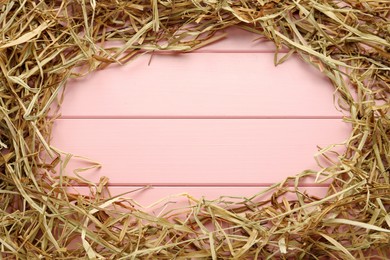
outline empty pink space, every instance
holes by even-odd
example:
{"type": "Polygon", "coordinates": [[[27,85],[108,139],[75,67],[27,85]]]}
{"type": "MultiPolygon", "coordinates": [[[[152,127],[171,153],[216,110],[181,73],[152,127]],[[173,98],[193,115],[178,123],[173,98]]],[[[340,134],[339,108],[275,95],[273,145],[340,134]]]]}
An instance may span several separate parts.
{"type": "MultiPolygon", "coordinates": [[[[53,129],[51,145],[74,156],[63,173],[72,176],[77,169],[99,166],[79,173],[84,179],[97,183],[102,176],[108,177],[111,194],[118,194],[148,185],[153,188],[128,194],[143,205],[148,205],[161,198],[176,194],[189,193],[195,197],[218,198],[220,194],[240,197],[249,196],[270,185],[309,169],[320,170],[314,157],[319,149],[335,143],[342,143],[348,136],[351,129],[341,119],[343,114],[334,107],[333,100],[334,88],[326,77],[294,55],[280,66],[274,67],[274,45],[268,42],[260,43],[257,35],[235,28],[229,30],[226,39],[191,53],[177,55],[157,53],[143,55],[125,66],[111,66],[105,70],[96,72],[82,79],[71,80],[65,90],[65,97],[61,112],[61,118],[57,120],[53,129]],[[75,156],[89,158],[84,160],[75,156]]],[[[309,179],[302,183],[308,191],[321,196],[325,194],[327,184],[309,179]]],[[[184,197],[180,195],[176,205],[182,205],[184,197]]],[[[86,192],[85,187],[75,187],[76,191],[86,192]]],[[[343,152],[343,146],[339,146],[338,151],[343,152]]],[[[286,54],[281,52],[279,58],[286,54]]]]}
{"type": "MultiPolygon", "coordinates": [[[[318,169],[313,155],[318,151],[317,145],[324,148],[336,141],[340,143],[348,136],[349,128],[339,119],[211,119],[60,119],[56,123],[52,145],[75,155],[85,156],[100,163],[103,167],[82,173],[86,179],[97,182],[102,176],[108,176],[112,185],[234,185],[264,185],[277,182],[287,177],[297,174],[306,169],[318,169]]],[[[68,167],[66,174],[71,174],[74,169],[91,166],[75,159],[68,167]]]]}
{"type": "Polygon", "coordinates": [[[61,112],[63,118],[208,118],[339,118],[343,115],[333,105],[333,88],[328,80],[312,67],[295,57],[276,67],[273,62],[274,54],[270,53],[191,53],[179,55],[145,55],[124,66],[113,66],[101,71],[93,73],[84,79],[72,80],[66,89],[65,98],[61,112]]]}

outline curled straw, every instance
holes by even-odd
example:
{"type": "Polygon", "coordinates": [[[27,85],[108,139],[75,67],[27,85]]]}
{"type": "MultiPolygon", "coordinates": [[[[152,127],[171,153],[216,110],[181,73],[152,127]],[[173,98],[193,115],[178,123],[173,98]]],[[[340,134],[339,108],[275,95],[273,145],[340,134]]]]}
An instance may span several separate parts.
{"type": "MultiPolygon", "coordinates": [[[[60,259],[81,257],[127,259],[150,258],[166,259],[179,258],[286,258],[290,257],[323,259],[327,257],[349,259],[373,256],[384,259],[389,258],[390,224],[390,191],[389,176],[390,154],[389,85],[390,45],[389,0],[370,1],[280,0],[269,1],[159,0],[144,1],[100,0],[35,1],[31,0],[4,1],[0,3],[0,128],[0,238],[1,258],[53,258],[60,259]],[[294,53],[322,71],[334,84],[338,105],[350,113],[343,119],[352,126],[350,137],[345,143],[346,152],[338,156],[338,161],[318,172],[306,171],[249,198],[233,198],[223,197],[215,201],[199,200],[188,195],[189,206],[158,216],[145,213],[132,201],[121,196],[105,198],[106,187],[104,182],[96,186],[90,182],[91,195],[84,196],[70,192],[70,187],[85,181],[56,174],[53,169],[61,154],[50,146],[50,131],[54,120],[47,117],[48,110],[67,80],[114,63],[124,64],[141,53],[154,50],[188,52],[221,38],[219,31],[230,26],[240,26],[274,41],[278,49],[287,46],[291,51],[276,62],[284,60],[294,53]],[[297,186],[305,176],[314,176],[319,180],[334,179],[325,198],[316,198],[300,191],[297,186]],[[41,159],[46,152],[53,160],[50,164],[41,159]],[[274,193],[269,201],[261,198],[266,192],[274,193]],[[285,193],[292,193],[295,197],[287,201],[285,193]]],[[[327,157],[325,149],[319,153],[327,157]]]]}

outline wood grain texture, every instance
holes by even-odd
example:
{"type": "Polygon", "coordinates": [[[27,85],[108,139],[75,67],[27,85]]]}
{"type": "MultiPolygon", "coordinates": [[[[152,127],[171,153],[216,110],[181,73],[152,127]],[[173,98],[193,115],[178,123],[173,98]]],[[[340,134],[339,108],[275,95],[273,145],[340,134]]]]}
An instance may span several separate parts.
{"type": "MultiPolygon", "coordinates": [[[[338,119],[181,119],[59,119],[54,126],[52,145],[73,154],[85,156],[101,163],[103,168],[82,173],[86,179],[97,182],[102,176],[108,176],[111,184],[120,185],[266,185],[280,181],[289,176],[297,174],[304,170],[317,168],[313,156],[317,151],[317,145],[324,147],[333,143],[343,141],[349,133],[349,127],[338,119]]],[[[80,160],[73,160],[66,174],[71,174],[73,168],[90,166],[90,164],[80,164],[80,160]]]]}
{"type": "MultiPolygon", "coordinates": [[[[249,197],[270,185],[307,169],[319,169],[313,156],[318,150],[317,145],[324,146],[343,141],[349,133],[349,127],[340,120],[342,114],[333,106],[333,88],[328,80],[319,72],[294,56],[278,67],[274,66],[274,44],[260,39],[258,35],[252,34],[237,28],[229,28],[225,39],[188,54],[177,55],[157,53],[143,55],[133,62],[121,67],[115,66],[92,74],[83,79],[70,81],[66,89],[61,118],[54,125],[52,145],[68,152],[98,161],[103,167],[78,173],[92,182],[97,182],[103,176],[108,176],[111,196],[139,189],[143,185],[154,185],[151,188],[126,195],[144,206],[150,211],[158,215],[170,209],[184,207],[189,203],[185,193],[198,198],[216,199],[222,195],[237,197],[249,197]],[[147,207],[159,200],[159,206],[147,207]]],[[[322,197],[326,192],[326,183],[316,184],[312,179],[302,183],[309,193],[322,197]]],[[[73,158],[65,173],[72,176],[75,169],[94,165],[78,158],[73,158]]],[[[89,193],[87,187],[74,187],[73,192],[89,193]]],[[[294,195],[288,195],[287,199],[295,199],[294,195]]],[[[283,56],[284,49],[278,58],[283,56]]]]}
{"type": "Polygon", "coordinates": [[[192,53],[180,55],[146,55],[125,66],[109,68],[91,75],[84,79],[71,81],[68,85],[65,93],[66,97],[61,111],[63,118],[339,118],[343,115],[333,106],[333,88],[328,80],[312,67],[295,57],[275,68],[273,61],[273,54],[267,53],[192,53]],[[147,65],[152,57],[150,66],[147,65]]]}

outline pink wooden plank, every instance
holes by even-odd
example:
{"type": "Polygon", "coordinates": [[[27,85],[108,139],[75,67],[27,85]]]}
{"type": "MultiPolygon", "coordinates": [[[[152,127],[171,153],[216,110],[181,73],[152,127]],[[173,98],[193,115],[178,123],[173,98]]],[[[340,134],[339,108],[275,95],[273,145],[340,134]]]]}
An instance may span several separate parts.
{"type": "Polygon", "coordinates": [[[273,54],[263,53],[232,53],[228,54],[218,53],[194,53],[177,56],[167,55],[154,55],[149,66],[147,65],[151,57],[146,55],[123,67],[113,67],[93,74],[82,80],[74,80],[69,83],[65,95],[62,111],[63,118],[106,118],[110,117],[121,118],[222,118],[236,117],[257,118],[287,118],[291,117],[308,118],[334,118],[341,117],[341,113],[336,110],[333,104],[333,88],[328,80],[312,67],[295,57],[278,67],[274,67],[273,60],[273,54]]]}
{"type": "MultiPolygon", "coordinates": [[[[274,183],[309,168],[313,170],[316,166],[313,156],[317,151],[316,145],[324,146],[343,141],[349,133],[349,126],[337,119],[296,119],[292,120],[270,119],[221,119],[217,120],[201,119],[59,119],[54,127],[52,145],[73,154],[85,156],[101,163],[104,167],[81,173],[85,178],[96,182],[102,176],[108,176],[111,184],[128,185],[187,185],[258,185],[274,183]]],[[[90,166],[90,164],[81,164],[75,158],[68,168],[67,174],[71,174],[72,168],[90,166]]]]}
{"type": "MultiPolygon", "coordinates": [[[[272,194],[271,192],[266,192],[267,187],[263,186],[253,187],[172,187],[152,187],[141,189],[144,187],[134,186],[121,186],[119,187],[109,187],[109,197],[106,191],[101,195],[97,195],[106,198],[113,196],[119,196],[127,199],[134,206],[158,215],[162,215],[163,213],[173,209],[181,209],[193,204],[195,202],[190,200],[188,195],[196,199],[200,199],[203,197],[208,200],[222,200],[233,202],[241,202],[243,197],[249,198],[256,194],[262,194],[258,196],[258,200],[268,200],[272,194]]],[[[328,188],[326,187],[299,187],[302,194],[305,192],[309,195],[322,198],[326,195],[328,188]]],[[[68,190],[73,194],[79,194],[89,195],[89,189],[85,187],[74,187],[68,190]]],[[[286,193],[285,196],[288,200],[296,200],[297,198],[296,194],[292,193],[286,193]]],[[[289,190],[293,191],[293,187],[289,190]]]]}

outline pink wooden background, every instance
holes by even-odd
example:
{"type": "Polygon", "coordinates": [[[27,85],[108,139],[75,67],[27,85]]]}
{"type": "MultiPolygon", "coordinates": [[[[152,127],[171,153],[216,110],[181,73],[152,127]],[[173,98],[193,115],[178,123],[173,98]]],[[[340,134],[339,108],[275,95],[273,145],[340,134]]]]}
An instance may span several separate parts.
{"type": "MultiPolygon", "coordinates": [[[[256,35],[237,29],[229,29],[226,39],[192,53],[178,55],[148,54],[123,67],[114,66],[79,80],[73,80],[67,85],[61,118],[56,122],[53,132],[52,146],[100,163],[102,167],[79,173],[86,179],[96,182],[103,176],[108,176],[111,194],[120,194],[149,184],[153,187],[130,195],[141,204],[146,206],[162,198],[188,192],[196,197],[217,198],[221,195],[248,197],[276,182],[307,169],[318,169],[314,156],[320,147],[343,141],[349,133],[349,126],[341,121],[342,114],[333,106],[333,89],[329,81],[320,73],[294,56],[278,67],[274,67],[273,43],[263,41],[256,35]]],[[[323,196],[326,191],[326,184],[313,181],[302,184],[309,193],[323,196]]],[[[80,158],[73,158],[65,173],[71,176],[74,169],[95,165],[80,158]]],[[[84,187],[74,187],[79,191],[86,192],[84,187]]],[[[180,206],[181,197],[176,201],[180,206]]]]}

